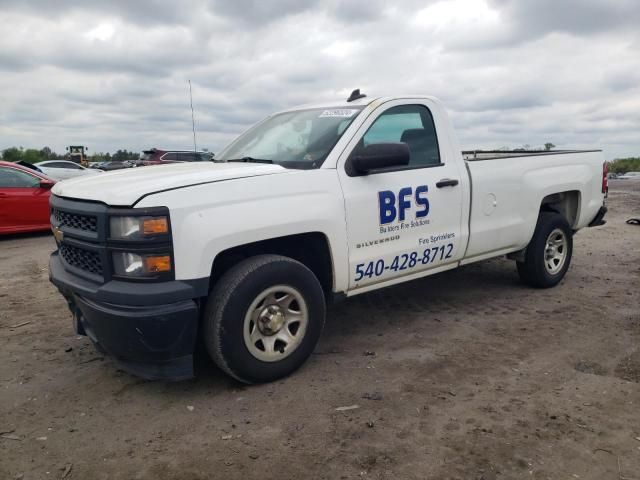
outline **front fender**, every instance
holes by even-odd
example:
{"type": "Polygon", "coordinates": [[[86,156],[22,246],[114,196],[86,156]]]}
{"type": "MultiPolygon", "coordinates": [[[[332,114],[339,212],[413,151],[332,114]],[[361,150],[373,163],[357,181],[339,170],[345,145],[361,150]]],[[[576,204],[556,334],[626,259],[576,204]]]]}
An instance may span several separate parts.
{"type": "Polygon", "coordinates": [[[157,205],[167,206],[170,210],[173,238],[176,279],[193,279],[209,277],[215,256],[227,249],[267,239],[310,232],[321,232],[327,237],[333,263],[335,291],[346,291],[348,278],[348,258],[344,206],[344,202],[335,170],[321,169],[305,171],[293,171],[288,174],[252,177],[196,186],[150,195],[138,206],[157,205]]]}

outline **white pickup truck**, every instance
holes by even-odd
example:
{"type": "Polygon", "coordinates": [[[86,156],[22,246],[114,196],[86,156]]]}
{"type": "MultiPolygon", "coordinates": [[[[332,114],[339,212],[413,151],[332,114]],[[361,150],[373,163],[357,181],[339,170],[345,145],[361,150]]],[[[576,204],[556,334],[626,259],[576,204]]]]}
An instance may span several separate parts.
{"type": "Polygon", "coordinates": [[[77,333],[88,335],[98,347],[113,355],[128,371],[149,379],[183,379],[193,376],[193,358],[198,340],[202,341],[218,367],[244,383],[270,382],[291,373],[308,359],[322,332],[327,302],[449,270],[465,264],[505,255],[514,260],[522,280],[533,287],[554,287],[564,276],[571,261],[573,233],[584,227],[604,224],[607,169],[600,151],[498,152],[464,152],[464,158],[444,107],[436,98],[421,96],[367,98],[356,90],[347,101],[303,106],[272,115],[243,133],[216,157],[216,161],[148,167],[57,183],[51,197],[51,223],[58,246],[50,261],[50,278],[69,302],[77,333]]]}

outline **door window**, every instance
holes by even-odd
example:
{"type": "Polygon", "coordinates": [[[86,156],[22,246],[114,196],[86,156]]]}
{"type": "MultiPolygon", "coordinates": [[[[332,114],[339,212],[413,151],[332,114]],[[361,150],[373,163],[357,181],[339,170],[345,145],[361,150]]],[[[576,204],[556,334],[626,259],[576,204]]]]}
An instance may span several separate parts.
{"type": "Polygon", "coordinates": [[[74,162],[60,161],[62,162],[52,162],[42,165],[43,167],[48,168],[58,168],[71,169],[80,170],[83,168],[82,167],[74,162]]]}
{"type": "Polygon", "coordinates": [[[437,137],[432,116],[428,108],[422,105],[401,105],[389,109],[378,117],[365,134],[362,140],[362,146],[379,143],[398,142],[406,143],[409,147],[410,153],[410,167],[432,166],[441,165],[437,137]]]}
{"type": "Polygon", "coordinates": [[[38,187],[40,183],[40,179],[37,177],[13,168],[0,167],[0,188],[29,188],[38,187]]]}
{"type": "Polygon", "coordinates": [[[167,161],[177,161],[178,159],[178,155],[177,153],[169,152],[171,153],[166,153],[162,158],[162,160],[167,161]]]}

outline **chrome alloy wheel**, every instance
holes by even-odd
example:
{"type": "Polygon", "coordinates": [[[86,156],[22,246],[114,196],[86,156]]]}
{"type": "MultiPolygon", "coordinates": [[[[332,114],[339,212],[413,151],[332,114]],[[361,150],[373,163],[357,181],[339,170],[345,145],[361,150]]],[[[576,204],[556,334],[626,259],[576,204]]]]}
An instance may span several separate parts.
{"type": "Polygon", "coordinates": [[[545,248],[545,268],[549,274],[554,275],[561,271],[566,261],[568,248],[568,243],[567,238],[563,230],[556,228],[551,232],[547,238],[545,248]]]}
{"type": "Polygon", "coordinates": [[[301,293],[292,287],[284,285],[278,285],[269,288],[260,293],[251,304],[245,315],[243,333],[245,344],[251,354],[258,359],[265,362],[273,362],[281,360],[289,356],[301,343],[306,331],[309,317],[307,305],[301,293]]]}

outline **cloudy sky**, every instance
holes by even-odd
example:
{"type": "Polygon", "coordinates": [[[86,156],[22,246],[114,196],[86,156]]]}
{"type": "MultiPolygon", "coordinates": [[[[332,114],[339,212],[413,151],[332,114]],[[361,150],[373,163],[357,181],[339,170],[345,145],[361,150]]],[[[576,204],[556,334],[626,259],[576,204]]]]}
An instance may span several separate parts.
{"type": "Polygon", "coordinates": [[[46,145],[59,152],[68,144],[88,144],[91,153],[125,148],[136,151],[149,147],[191,148],[192,140],[187,79],[192,79],[198,145],[217,152],[240,131],[275,110],[302,103],[345,98],[357,86],[371,96],[402,93],[418,93],[438,96],[447,104],[464,148],[541,145],[549,141],[561,147],[603,147],[607,158],[640,155],[640,0],[395,0],[186,0],[169,2],[164,0],[0,0],[0,150],[13,145],[36,149],[46,145]]]}

